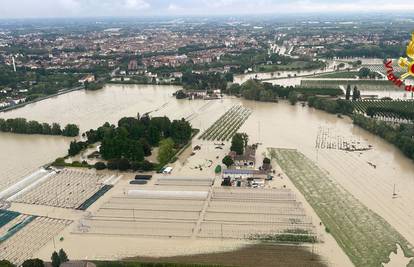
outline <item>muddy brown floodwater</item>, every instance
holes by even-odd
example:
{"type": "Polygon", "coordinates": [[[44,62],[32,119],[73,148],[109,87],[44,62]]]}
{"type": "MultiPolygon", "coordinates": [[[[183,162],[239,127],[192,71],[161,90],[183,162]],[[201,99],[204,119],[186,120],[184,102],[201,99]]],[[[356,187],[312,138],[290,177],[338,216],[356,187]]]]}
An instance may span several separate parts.
{"type": "MultiPolygon", "coordinates": [[[[299,105],[293,106],[283,101],[276,103],[266,103],[249,101],[236,98],[227,98],[220,100],[202,101],[177,100],[171,96],[179,87],[169,86],[135,85],[110,85],[101,90],[92,92],[77,91],[32,104],[16,110],[0,114],[1,118],[23,117],[44,122],[77,123],[83,132],[91,128],[95,128],[107,121],[115,124],[122,116],[134,116],[151,111],[154,116],[165,115],[173,119],[184,117],[203,132],[231,106],[240,104],[254,111],[239,131],[249,133],[251,142],[263,143],[260,147],[259,155],[265,152],[267,147],[296,148],[330,173],[331,178],[339,183],[369,208],[376,212],[391,224],[409,241],[414,245],[414,164],[393,146],[381,139],[353,125],[349,118],[342,119],[330,114],[299,105]],[[340,150],[315,149],[316,138],[320,127],[330,128],[331,133],[363,141],[373,146],[372,150],[361,152],[348,152],[340,150]],[[397,193],[397,198],[392,197],[394,185],[397,193]]],[[[41,166],[66,153],[70,138],[30,135],[0,134],[0,190],[21,179],[41,166]]]]}

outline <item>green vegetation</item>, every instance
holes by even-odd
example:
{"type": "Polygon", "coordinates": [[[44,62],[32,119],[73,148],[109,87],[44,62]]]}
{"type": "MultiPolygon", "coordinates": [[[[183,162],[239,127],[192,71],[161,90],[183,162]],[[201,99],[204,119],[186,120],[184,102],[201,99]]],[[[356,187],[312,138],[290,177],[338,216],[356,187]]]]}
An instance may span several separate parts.
{"type": "Polygon", "coordinates": [[[328,73],[318,74],[312,77],[316,78],[354,78],[358,76],[358,72],[356,71],[342,71],[340,72],[336,72],[328,73]]]}
{"type": "Polygon", "coordinates": [[[218,265],[194,264],[174,263],[146,263],[130,261],[116,261],[109,262],[111,261],[95,261],[94,263],[99,267],[221,267],[218,265]]]}
{"type": "Polygon", "coordinates": [[[353,123],[368,131],[381,137],[398,147],[406,156],[414,160],[414,138],[413,140],[414,132],[414,124],[401,124],[394,126],[385,122],[372,119],[365,117],[362,115],[353,115],[353,123]]]}
{"type": "Polygon", "coordinates": [[[379,116],[388,118],[393,119],[404,119],[414,121],[414,101],[394,100],[365,100],[361,101],[356,101],[352,102],[354,108],[357,112],[365,114],[372,117],[379,116]]]}
{"type": "Polygon", "coordinates": [[[312,96],[307,99],[309,107],[313,107],[334,114],[347,114],[349,115],[353,113],[353,106],[351,102],[346,100],[340,99],[332,99],[324,98],[313,96],[312,96]]]}
{"type": "Polygon", "coordinates": [[[221,165],[217,165],[215,168],[215,171],[213,171],[217,174],[221,173],[222,172],[222,168],[221,165]]]}
{"type": "Polygon", "coordinates": [[[22,267],[44,267],[44,262],[40,259],[28,259],[23,262],[22,267]]]}
{"type": "Polygon", "coordinates": [[[217,140],[226,141],[233,137],[234,135],[247,119],[250,116],[251,112],[250,110],[239,105],[240,106],[233,106],[224,114],[199,137],[199,139],[208,140],[217,140]]]}
{"type": "Polygon", "coordinates": [[[285,87],[278,85],[274,85],[270,83],[263,83],[257,80],[249,80],[244,83],[241,86],[237,84],[233,84],[229,89],[225,91],[227,94],[236,95],[240,95],[247,99],[252,100],[267,102],[277,102],[279,98],[289,98],[289,94],[292,98],[293,101],[295,93],[300,94],[302,99],[306,99],[307,97],[317,95],[338,96],[343,94],[342,90],[338,88],[321,88],[313,87],[315,88],[299,87],[285,87]]]}
{"type": "MultiPolygon", "coordinates": [[[[179,149],[186,146],[192,137],[193,131],[190,124],[183,119],[171,121],[166,117],[150,117],[146,115],[144,116],[135,118],[131,117],[125,117],[119,120],[117,126],[107,123],[95,130],[91,129],[83,135],[88,141],[72,141],[68,151],[69,156],[74,156],[89,146],[101,141],[100,151],[101,157],[109,162],[106,165],[103,163],[93,166],[101,169],[105,168],[112,169],[126,170],[130,169],[135,170],[152,170],[155,166],[143,158],[149,156],[153,147],[160,146],[158,158],[161,164],[167,164],[179,149]]],[[[67,166],[64,160],[60,159],[55,161],[54,165],[60,165],[67,166]]],[[[79,163],[85,167],[93,167],[86,163],[79,163]]]]}
{"type": "Polygon", "coordinates": [[[15,265],[10,262],[6,260],[0,260],[0,267],[15,267],[15,265]]]}
{"type": "Polygon", "coordinates": [[[234,162],[232,158],[229,156],[227,155],[223,158],[222,163],[228,168],[234,164],[234,162]]]}
{"type": "Polygon", "coordinates": [[[164,165],[168,163],[172,159],[176,152],[175,145],[175,144],[172,138],[168,138],[161,141],[160,142],[159,147],[158,160],[160,164],[160,165],[164,165]]]}
{"type": "Polygon", "coordinates": [[[379,58],[397,58],[404,54],[406,48],[401,45],[387,45],[389,44],[371,45],[347,44],[343,47],[339,47],[336,49],[328,49],[330,50],[323,55],[329,58],[337,57],[342,58],[356,57],[379,58]]]}
{"type": "Polygon", "coordinates": [[[271,72],[282,71],[305,70],[320,69],[325,67],[325,63],[321,61],[313,61],[297,60],[293,60],[288,63],[282,64],[270,64],[260,65],[255,68],[256,73],[257,72],[271,72]]]}
{"type": "Polygon", "coordinates": [[[298,96],[296,91],[291,91],[288,96],[288,101],[289,101],[291,105],[295,105],[296,104],[298,100],[298,96]]]}
{"type": "Polygon", "coordinates": [[[287,230],[281,233],[267,234],[257,234],[251,235],[250,234],[249,239],[254,240],[258,240],[267,242],[282,243],[316,243],[317,239],[316,235],[312,233],[305,230],[297,229],[295,230],[287,230]]]}
{"type": "Polygon", "coordinates": [[[239,155],[243,155],[245,147],[247,146],[248,142],[248,135],[245,133],[236,133],[232,138],[230,150],[235,152],[239,155]]]}
{"type": "Polygon", "coordinates": [[[183,73],[182,82],[184,89],[206,90],[215,89],[220,89],[225,90],[227,87],[227,83],[233,81],[233,76],[231,73],[227,74],[213,73],[207,73],[209,74],[201,73],[186,72],[183,73]]]}
{"type": "Polygon", "coordinates": [[[78,80],[81,76],[80,74],[68,73],[61,73],[57,70],[48,70],[42,69],[32,70],[20,68],[15,73],[12,68],[8,66],[2,65],[0,68],[0,88],[5,87],[11,88],[14,90],[23,89],[27,89],[29,92],[22,94],[32,100],[41,96],[56,94],[61,89],[79,86],[78,80]]]}
{"type": "Polygon", "coordinates": [[[370,88],[376,89],[389,88],[393,88],[393,87],[388,80],[379,80],[361,79],[357,80],[353,79],[345,80],[334,80],[336,79],[328,80],[321,80],[316,78],[314,79],[307,79],[301,80],[301,87],[322,88],[336,88],[341,85],[347,86],[345,85],[357,86],[361,88],[367,87],[370,88]]]}
{"type": "Polygon", "coordinates": [[[77,125],[73,124],[69,124],[65,126],[63,131],[58,123],[54,123],[51,125],[47,123],[40,123],[36,121],[27,121],[26,119],[22,118],[9,119],[5,120],[0,118],[0,132],[6,132],[22,134],[34,134],[55,135],[59,135],[71,137],[79,136],[79,129],[77,125]]]}
{"type": "MultiPolygon", "coordinates": [[[[375,267],[382,266],[382,263],[389,261],[389,256],[391,252],[396,251],[398,243],[402,248],[405,256],[410,257],[414,256],[411,246],[405,238],[400,234],[387,222],[381,217],[365,206],[357,199],[343,188],[336,183],[332,181],[327,172],[323,171],[313,162],[298,151],[289,149],[268,149],[272,158],[276,159],[279,165],[305,197],[307,201],[313,208],[326,227],[356,267],[375,267]]],[[[414,260],[412,260],[408,266],[414,266],[414,260]]]]}
{"type": "Polygon", "coordinates": [[[92,83],[85,82],[84,87],[85,85],[85,90],[89,90],[91,91],[98,90],[103,88],[105,84],[104,82],[90,82],[92,83]]]}
{"type": "Polygon", "coordinates": [[[60,249],[59,252],[54,251],[52,254],[51,258],[52,262],[52,266],[55,267],[59,267],[61,264],[69,261],[68,257],[66,253],[63,249],[60,249]]]}

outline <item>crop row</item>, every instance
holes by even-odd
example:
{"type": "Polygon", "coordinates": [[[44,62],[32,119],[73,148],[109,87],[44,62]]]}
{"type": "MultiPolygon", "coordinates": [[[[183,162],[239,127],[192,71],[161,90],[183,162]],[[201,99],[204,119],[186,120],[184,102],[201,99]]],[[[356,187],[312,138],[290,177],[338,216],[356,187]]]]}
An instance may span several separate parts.
{"type": "Polygon", "coordinates": [[[414,120],[414,101],[410,100],[364,100],[362,101],[353,101],[353,107],[356,112],[365,114],[369,116],[379,116],[387,118],[397,119],[401,119],[414,120]]]}
{"type": "Polygon", "coordinates": [[[230,139],[236,133],[251,114],[250,110],[240,105],[232,107],[207,129],[199,138],[205,140],[215,140],[226,141],[230,139]]]}

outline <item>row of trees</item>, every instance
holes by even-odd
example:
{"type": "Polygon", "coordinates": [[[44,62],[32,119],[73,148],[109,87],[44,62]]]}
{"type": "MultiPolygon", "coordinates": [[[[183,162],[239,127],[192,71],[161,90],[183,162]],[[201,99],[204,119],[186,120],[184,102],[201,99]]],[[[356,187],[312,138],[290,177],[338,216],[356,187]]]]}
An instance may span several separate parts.
{"type": "Polygon", "coordinates": [[[268,102],[274,102],[281,98],[288,99],[292,99],[295,104],[298,98],[299,98],[298,93],[305,99],[310,96],[316,95],[320,95],[337,96],[343,94],[342,90],[333,88],[306,88],[296,87],[290,86],[286,87],[278,85],[274,85],[270,83],[263,83],[257,80],[249,80],[241,85],[237,84],[233,84],[224,92],[231,95],[239,95],[247,99],[252,100],[268,102]]]}
{"type": "MultiPolygon", "coordinates": [[[[69,261],[68,257],[66,253],[62,248],[58,252],[54,251],[51,257],[51,259],[52,267],[59,267],[62,263],[67,262],[69,261]]],[[[21,266],[24,267],[44,267],[45,265],[44,261],[40,259],[36,258],[37,259],[29,259],[24,261],[21,266]]],[[[0,260],[0,267],[17,267],[14,264],[6,260],[0,260]]]]}
{"type": "Polygon", "coordinates": [[[74,124],[68,124],[62,129],[58,123],[51,123],[53,124],[46,123],[42,123],[35,121],[28,121],[23,118],[17,118],[13,119],[0,119],[0,131],[5,132],[17,133],[22,134],[33,134],[56,135],[61,135],[70,137],[74,137],[79,135],[79,127],[74,124]]]}
{"type": "Polygon", "coordinates": [[[308,97],[307,101],[309,106],[312,107],[322,110],[326,111],[333,114],[345,114],[349,115],[353,113],[353,106],[351,102],[346,100],[340,99],[330,99],[313,96],[309,97],[308,97]]]}
{"type": "MultiPolygon", "coordinates": [[[[353,90],[352,91],[352,100],[355,101],[361,99],[361,95],[360,90],[358,90],[357,86],[354,86],[353,90]]],[[[351,98],[351,87],[348,83],[346,90],[345,98],[346,100],[350,100],[351,98]]]]}
{"type": "Polygon", "coordinates": [[[398,126],[394,126],[382,121],[379,121],[374,119],[368,118],[362,115],[353,115],[353,123],[368,131],[381,137],[398,147],[408,158],[414,159],[414,138],[413,140],[414,132],[414,125],[410,124],[399,124],[398,126]]]}

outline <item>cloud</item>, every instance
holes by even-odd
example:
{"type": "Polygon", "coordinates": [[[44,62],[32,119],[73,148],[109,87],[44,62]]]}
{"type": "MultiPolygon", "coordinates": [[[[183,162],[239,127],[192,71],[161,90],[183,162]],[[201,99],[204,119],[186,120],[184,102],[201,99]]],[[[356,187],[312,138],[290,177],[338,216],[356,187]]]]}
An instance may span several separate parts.
{"type": "Polygon", "coordinates": [[[146,9],[150,7],[150,4],[142,0],[126,0],[125,3],[125,7],[128,8],[137,10],[146,9]]]}
{"type": "Polygon", "coordinates": [[[0,0],[0,18],[41,17],[64,17],[71,16],[80,17],[103,16],[139,16],[162,15],[215,15],[232,14],[237,15],[254,14],[290,14],[316,12],[323,13],[365,12],[410,11],[414,11],[414,5],[404,0],[393,0],[392,3],[387,0],[350,0],[346,1],[340,0],[0,0]]]}

